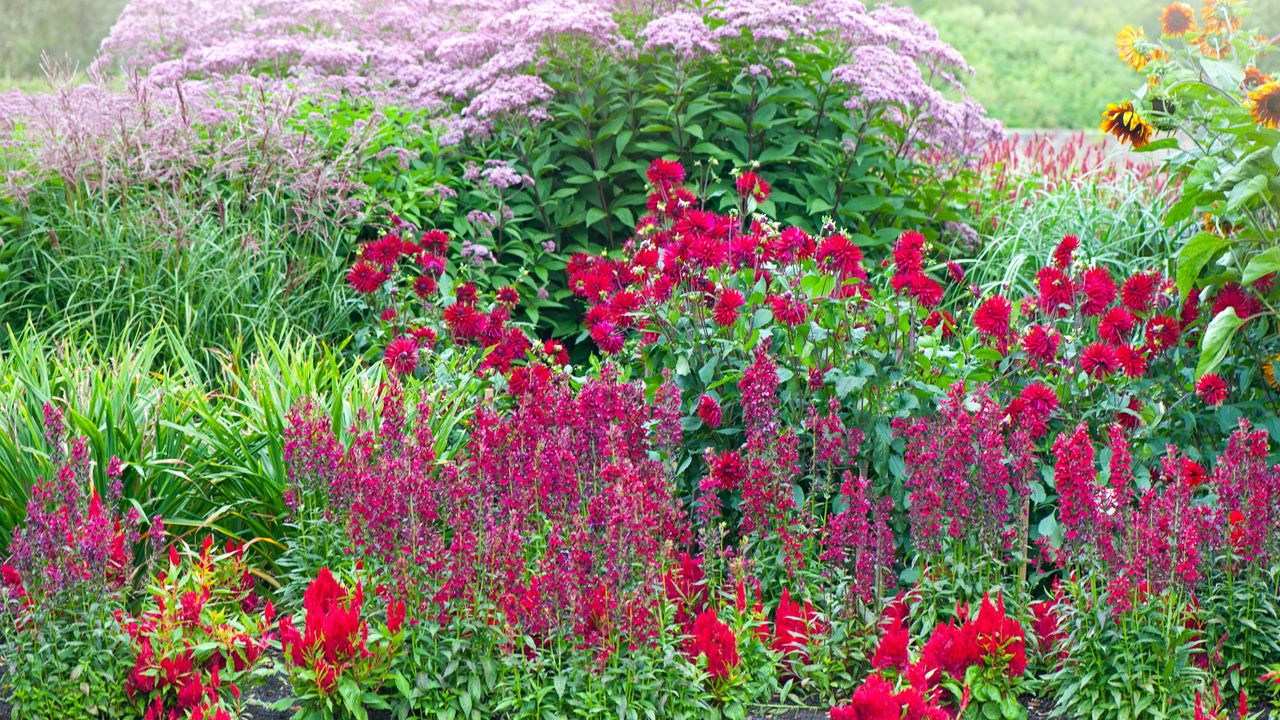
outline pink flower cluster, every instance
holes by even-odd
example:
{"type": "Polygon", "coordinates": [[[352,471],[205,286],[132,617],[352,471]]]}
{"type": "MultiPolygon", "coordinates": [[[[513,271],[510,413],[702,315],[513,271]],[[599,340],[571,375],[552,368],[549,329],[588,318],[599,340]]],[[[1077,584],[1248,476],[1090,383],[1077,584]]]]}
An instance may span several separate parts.
{"type": "Polygon", "coordinates": [[[971,395],[962,384],[954,385],[934,415],[893,420],[895,432],[907,441],[903,459],[907,474],[913,547],[925,555],[937,555],[953,542],[983,548],[994,557],[1008,557],[1017,547],[1020,529],[1025,523],[1023,504],[1038,466],[1034,440],[1048,419],[1039,409],[1027,408],[1017,414],[1010,425],[1008,408],[995,401],[986,387],[979,386],[971,395]]]}
{"type": "Polygon", "coordinates": [[[58,466],[55,476],[36,481],[27,504],[26,523],[14,529],[8,564],[0,568],[0,593],[19,601],[23,607],[32,605],[56,607],[59,599],[71,593],[81,597],[119,592],[127,581],[131,570],[131,550],[138,537],[139,514],[135,508],[122,517],[116,510],[120,502],[122,465],[114,457],[107,468],[108,490],[105,497],[98,494],[93,477],[93,465],[87,439],[77,438],[67,441],[63,410],[46,402],[44,409],[45,436],[51,462],[58,466]]]}
{"type": "MultiPolygon", "coordinates": [[[[1039,179],[1049,191],[1083,180],[1104,184],[1123,182],[1127,179],[1133,179],[1142,184],[1152,198],[1160,197],[1172,181],[1168,175],[1160,172],[1155,163],[1130,154],[1116,155],[1106,142],[1092,142],[1084,131],[1062,138],[1050,133],[1016,134],[986,145],[978,162],[978,170],[988,196],[1002,196],[1012,200],[1021,197],[1024,192],[1022,181],[1031,178],[1039,179]]],[[[975,206],[975,211],[981,212],[981,207],[975,206]]]]}
{"type": "Polygon", "coordinates": [[[1128,439],[1119,424],[1111,428],[1109,469],[1104,483],[1095,464],[1094,448],[1083,424],[1055,441],[1055,481],[1060,498],[1058,511],[1065,541],[1059,561],[1071,567],[1101,570],[1108,579],[1108,592],[1113,612],[1121,612],[1174,586],[1194,591],[1218,562],[1230,568],[1264,565],[1276,556],[1280,535],[1275,521],[1280,517],[1280,467],[1266,463],[1270,449],[1267,434],[1243,421],[1211,473],[1172,447],[1152,472],[1153,484],[1143,491],[1136,483],[1128,439]]]}
{"type": "Polygon", "coordinates": [[[967,153],[1002,133],[975,102],[963,97],[956,102],[940,90],[964,92],[960,77],[971,72],[958,53],[910,9],[885,5],[869,11],[857,0],[824,0],[818,3],[743,1],[708,7],[681,2],[645,8],[617,0],[522,0],[506,3],[416,0],[388,4],[374,0],[338,3],[295,0],[231,0],[211,12],[196,1],[130,0],[102,47],[94,72],[118,64],[141,72],[152,87],[244,84],[245,80],[274,87],[303,87],[311,94],[352,95],[391,105],[428,108],[439,116],[450,116],[450,139],[488,132],[495,119],[517,119],[535,123],[548,118],[544,106],[553,92],[538,74],[550,58],[576,58],[589,46],[627,61],[644,51],[663,61],[669,52],[679,63],[719,55],[744,42],[755,44],[762,61],[747,69],[754,74],[795,71],[793,64],[776,50],[822,37],[830,40],[851,60],[834,73],[853,95],[847,106],[868,113],[888,110],[912,121],[912,136],[950,151],[967,153]],[[634,38],[628,28],[637,17],[642,24],[634,38]]]}
{"type": "Polygon", "coordinates": [[[672,552],[690,541],[687,521],[668,485],[667,471],[652,454],[679,437],[679,417],[645,401],[643,389],[617,380],[611,371],[573,391],[562,372],[538,363],[514,372],[508,408],[480,407],[471,418],[466,447],[446,463],[436,456],[432,409],[423,402],[408,416],[400,387],[394,382],[386,388],[380,426],[375,430],[357,430],[350,448],[343,448],[308,404],[295,409],[285,440],[292,485],[302,488],[328,484],[328,517],[347,526],[357,552],[385,564],[396,577],[396,590],[416,620],[448,623],[456,617],[483,618],[491,607],[508,620],[513,633],[545,641],[568,634],[604,653],[630,642],[641,642],[654,631],[664,570],[672,564],[672,552]]]}

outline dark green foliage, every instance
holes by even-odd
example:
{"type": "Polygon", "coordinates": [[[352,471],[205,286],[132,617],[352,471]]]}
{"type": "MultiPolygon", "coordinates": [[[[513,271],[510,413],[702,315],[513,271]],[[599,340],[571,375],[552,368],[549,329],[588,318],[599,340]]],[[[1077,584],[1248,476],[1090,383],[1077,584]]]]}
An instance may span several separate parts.
{"type": "Polygon", "coordinates": [[[56,616],[47,610],[29,617],[34,621],[20,629],[10,624],[6,608],[0,606],[3,630],[0,634],[0,650],[5,660],[0,673],[0,695],[12,704],[12,720],[44,720],[48,718],[122,718],[126,705],[123,679],[132,665],[128,652],[129,642],[112,613],[116,603],[101,603],[86,600],[80,607],[59,609],[56,616]]]}
{"type": "MultiPolygon", "coordinates": [[[[776,64],[777,49],[745,41],[722,56],[685,62],[662,56],[622,64],[595,53],[548,66],[540,75],[557,93],[549,109],[552,119],[528,130],[515,126],[473,149],[477,158],[509,159],[535,182],[502,200],[515,215],[491,241],[463,222],[453,229],[497,250],[499,274],[532,290],[546,288],[551,297],[534,307],[530,318],[560,336],[576,331],[579,317],[561,275],[567,259],[575,253],[617,249],[630,238],[636,220],[647,212],[644,170],[655,157],[683,161],[694,180],[708,184],[702,195],[712,210],[722,212],[738,205],[733,182],[736,173],[757,168],[773,186],[772,196],[758,208],[776,220],[818,234],[831,219],[865,249],[885,248],[903,228],[926,229],[957,218],[961,171],[957,161],[930,164],[914,159],[904,127],[879,116],[870,117],[843,107],[849,91],[830,74],[843,61],[835,47],[823,41],[782,54],[795,64],[796,72],[753,75],[743,69],[757,63],[776,64]]],[[[459,208],[475,208],[476,195],[459,197],[459,208]]]]}

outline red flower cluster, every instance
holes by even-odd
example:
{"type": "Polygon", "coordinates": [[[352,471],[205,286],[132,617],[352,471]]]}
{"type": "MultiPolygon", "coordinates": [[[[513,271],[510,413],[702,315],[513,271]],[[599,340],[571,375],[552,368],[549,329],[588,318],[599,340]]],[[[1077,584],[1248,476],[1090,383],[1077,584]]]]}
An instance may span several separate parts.
{"type": "Polygon", "coordinates": [[[714,429],[720,426],[722,419],[722,410],[720,405],[714,398],[706,394],[702,394],[699,398],[698,404],[696,410],[698,416],[708,428],[714,429]]]}
{"type": "MultiPolygon", "coordinates": [[[[305,626],[303,633],[298,631],[291,616],[280,617],[279,632],[281,646],[291,670],[303,669],[321,695],[332,693],[344,672],[360,674],[367,666],[387,660],[394,651],[392,642],[383,642],[371,649],[368,644],[369,628],[362,616],[364,600],[363,590],[359,582],[352,593],[339,583],[328,569],[323,567],[304,593],[305,626]]],[[[393,602],[388,613],[387,632],[394,635],[403,619],[403,606],[393,602]]]]}
{"type": "Polygon", "coordinates": [[[849,703],[831,708],[829,715],[830,720],[951,720],[954,715],[938,705],[915,687],[907,687],[899,692],[892,683],[877,674],[871,674],[854,693],[849,703]]]}
{"type": "MultiPolygon", "coordinates": [[[[347,279],[352,289],[362,295],[379,316],[387,339],[384,350],[384,364],[396,375],[409,375],[417,369],[422,352],[431,349],[438,340],[441,329],[447,330],[452,341],[489,349],[482,366],[506,373],[514,363],[523,359],[531,346],[526,332],[510,325],[511,310],[519,301],[519,292],[510,286],[497,289],[491,308],[482,309],[476,286],[464,282],[457,285],[453,299],[441,296],[438,280],[446,270],[450,237],[440,229],[423,232],[416,243],[397,234],[389,234],[360,245],[360,258],[348,272],[347,279]]],[[[413,230],[401,221],[396,226],[405,232],[413,230]]]]}
{"type": "Polygon", "coordinates": [[[894,273],[890,283],[896,293],[914,298],[923,306],[929,308],[935,307],[941,302],[944,292],[942,285],[928,275],[924,268],[923,252],[926,239],[920,232],[908,231],[900,235],[893,248],[893,257],[894,273]]]}
{"type": "Polygon", "coordinates": [[[998,557],[1007,554],[1013,547],[1023,499],[1029,491],[1029,482],[1037,471],[1034,439],[1042,432],[1057,398],[1050,392],[1035,392],[1016,400],[1009,409],[996,402],[985,385],[970,393],[959,382],[951,388],[933,416],[892,420],[895,433],[906,440],[904,460],[908,475],[905,485],[910,493],[912,541],[918,552],[931,555],[941,551],[945,542],[956,540],[971,542],[998,557]]]}
{"type": "Polygon", "coordinates": [[[957,607],[958,620],[937,626],[921,651],[918,661],[910,661],[907,602],[902,598],[888,606],[882,626],[885,632],[872,659],[872,667],[909,683],[901,692],[882,675],[873,673],[854,695],[849,704],[831,709],[832,720],[911,718],[919,720],[939,720],[956,717],[964,708],[966,701],[963,697],[960,708],[949,707],[941,687],[945,675],[962,683],[969,667],[980,666],[1000,672],[1012,680],[1026,672],[1025,636],[1020,625],[1006,614],[1002,597],[993,604],[989,597],[984,597],[977,616],[970,618],[966,607],[957,607]]]}
{"type": "Polygon", "coordinates": [[[1225,402],[1228,396],[1228,390],[1226,382],[1219,375],[1212,373],[1204,373],[1196,383],[1195,392],[1207,405],[1214,406],[1220,405],[1225,402]]]}
{"type": "Polygon", "coordinates": [[[714,681],[721,682],[728,679],[740,662],[736,638],[731,627],[719,619],[714,608],[699,613],[693,625],[692,633],[687,642],[686,651],[691,658],[696,660],[699,656],[705,656],[708,671],[714,681]]]}
{"type": "MultiPolygon", "coordinates": [[[[512,395],[500,404],[482,406],[471,416],[467,442],[445,463],[436,454],[430,411],[407,412],[401,386],[390,383],[384,390],[380,421],[373,429],[356,433],[349,449],[338,442],[325,415],[305,403],[291,413],[285,448],[291,491],[318,499],[327,520],[344,524],[351,535],[354,551],[390,570],[392,591],[415,621],[447,624],[502,615],[515,630],[542,643],[569,636],[604,653],[650,640],[655,635],[663,587],[654,581],[672,566],[676,549],[689,546],[689,525],[671,488],[666,464],[654,458],[680,442],[681,401],[673,386],[658,389],[654,402],[647,401],[642,385],[621,382],[610,370],[576,388],[562,374],[536,362],[513,371],[512,395]]],[[[703,609],[695,601],[689,619],[703,609]]]]}
{"type": "Polygon", "coordinates": [[[212,538],[207,536],[195,561],[186,567],[175,547],[170,549],[169,566],[160,572],[141,614],[122,623],[136,656],[125,685],[129,697],[145,708],[144,720],[226,720],[240,716],[243,709],[241,694],[245,685],[257,681],[253,673],[270,641],[274,610],[268,601],[260,614],[256,613],[262,601],[253,593],[254,581],[244,560],[244,545],[229,540],[222,556],[212,554],[212,538]]]}
{"type": "MultiPolygon", "coordinates": [[[[1066,236],[1055,251],[1053,264],[1043,268],[1037,274],[1038,291],[1034,305],[1041,317],[1050,322],[1067,319],[1096,333],[1096,340],[1082,342],[1077,366],[1091,377],[1101,380],[1120,372],[1130,378],[1144,377],[1151,361],[1176,347],[1189,325],[1198,318],[1197,297],[1193,291],[1184,301],[1179,299],[1173,281],[1155,272],[1138,272],[1126,279],[1119,289],[1108,271],[1101,267],[1088,267],[1073,275],[1073,253],[1079,246],[1079,238],[1066,236]]],[[[1050,326],[1032,324],[1025,332],[1020,341],[1033,366],[1050,368],[1064,365],[1068,360],[1059,357],[1059,344],[1048,338],[1050,326]]],[[[994,336],[1004,326],[995,320],[984,320],[990,327],[984,332],[994,336]]]]}
{"type": "Polygon", "coordinates": [[[741,174],[735,181],[735,187],[739,195],[744,198],[751,198],[758,202],[763,202],[768,199],[771,191],[769,183],[752,171],[748,171],[741,174]]]}
{"type": "Polygon", "coordinates": [[[1053,449],[1058,459],[1054,474],[1059,497],[1058,517],[1064,531],[1063,564],[1089,572],[1100,572],[1110,579],[1108,590],[1112,613],[1120,613],[1173,585],[1194,591],[1210,563],[1222,558],[1234,564],[1270,561],[1280,549],[1280,468],[1268,466],[1269,444],[1267,434],[1243,422],[1210,475],[1202,466],[1171,449],[1151,475],[1160,480],[1143,490],[1134,479],[1132,455],[1122,427],[1111,427],[1109,481],[1100,483],[1094,449],[1084,424],[1058,438],[1053,449]],[[1202,492],[1216,497],[1216,503],[1206,503],[1197,497],[1202,492]]]}
{"type": "Polygon", "coordinates": [[[775,616],[772,648],[779,653],[795,653],[803,659],[808,657],[811,640],[825,633],[825,628],[814,611],[810,602],[806,601],[802,604],[793,601],[788,588],[784,588],[775,616]]]}
{"type": "Polygon", "coordinates": [[[957,679],[963,679],[968,668],[977,665],[1003,670],[1011,679],[1025,674],[1027,663],[1024,634],[1020,624],[1014,619],[1007,616],[1001,596],[994,605],[988,597],[984,597],[977,616],[969,618],[965,609],[961,609],[959,626],[954,621],[937,626],[921,652],[920,664],[933,685],[938,681],[935,671],[940,670],[957,679]]]}
{"type": "MultiPolygon", "coordinates": [[[[773,277],[769,265],[786,265],[808,260],[838,279],[831,298],[859,297],[867,292],[862,250],[847,237],[836,232],[819,243],[796,227],[778,229],[757,221],[743,229],[733,216],[715,214],[701,208],[697,197],[679,185],[685,174],[678,164],[656,159],[647,173],[652,189],[648,205],[651,212],[636,223],[636,238],[626,246],[627,258],[620,260],[584,255],[573,256],[566,269],[572,291],[591,304],[584,321],[587,330],[600,349],[612,355],[624,349],[628,332],[639,332],[643,344],[654,340],[656,330],[646,318],[657,305],[676,301],[691,316],[711,320],[724,329],[736,324],[746,304],[744,289],[711,280],[710,271],[752,270],[755,280],[773,277]]],[[[763,302],[778,322],[790,328],[802,325],[812,317],[811,300],[791,286],[769,291],[763,302]]],[[[768,195],[768,183],[751,171],[738,176],[738,192],[762,202],[768,195]]]]}
{"type": "Polygon", "coordinates": [[[93,477],[93,465],[87,440],[79,437],[67,442],[64,416],[60,409],[48,403],[43,406],[46,443],[51,463],[59,467],[53,477],[39,479],[31,488],[24,525],[14,529],[8,561],[0,572],[0,592],[17,601],[24,610],[74,594],[111,595],[123,589],[131,571],[131,550],[138,538],[139,512],[132,508],[124,517],[117,513],[122,493],[122,464],[113,456],[106,470],[109,482],[105,498],[97,492],[93,477]]]}
{"type": "MultiPolygon", "coordinates": [[[[1058,647],[1065,638],[1065,632],[1061,629],[1058,607],[1058,598],[1038,601],[1030,603],[1029,608],[1034,619],[1032,628],[1038,642],[1039,650],[1042,654],[1048,654],[1058,647]]],[[[1065,649],[1059,652],[1065,653],[1065,649]]]]}

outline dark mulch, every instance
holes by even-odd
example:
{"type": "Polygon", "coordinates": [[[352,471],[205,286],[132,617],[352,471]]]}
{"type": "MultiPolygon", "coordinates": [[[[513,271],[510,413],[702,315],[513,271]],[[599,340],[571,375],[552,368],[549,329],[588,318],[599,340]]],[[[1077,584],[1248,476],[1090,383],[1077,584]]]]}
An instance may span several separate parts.
{"type": "Polygon", "coordinates": [[[780,710],[766,714],[753,714],[748,716],[749,720],[827,720],[828,714],[824,711],[820,711],[805,709],[790,709],[788,710],[780,710]]]}
{"type": "Polygon", "coordinates": [[[1050,717],[1053,706],[1052,701],[1042,698],[1027,697],[1023,699],[1023,703],[1027,707],[1029,720],[1046,720],[1050,717]]]}

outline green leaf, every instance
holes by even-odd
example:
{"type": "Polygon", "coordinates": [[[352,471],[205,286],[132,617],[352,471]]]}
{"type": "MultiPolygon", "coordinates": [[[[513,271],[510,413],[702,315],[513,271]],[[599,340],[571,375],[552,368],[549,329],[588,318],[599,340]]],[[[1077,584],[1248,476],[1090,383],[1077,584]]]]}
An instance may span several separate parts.
{"type": "Polygon", "coordinates": [[[1059,528],[1055,515],[1046,515],[1038,524],[1037,529],[1040,537],[1045,537],[1056,543],[1060,543],[1059,528]]]}
{"type": "Polygon", "coordinates": [[[353,715],[360,718],[366,717],[361,697],[362,694],[358,684],[348,675],[344,675],[339,679],[338,688],[339,694],[343,700],[343,704],[346,710],[353,715]]]}
{"type": "Polygon", "coordinates": [[[1199,61],[1208,80],[1221,90],[1229,92],[1233,91],[1240,86],[1244,78],[1243,72],[1238,63],[1204,58],[1199,61]]]}
{"type": "Polygon", "coordinates": [[[1176,226],[1191,217],[1199,203],[1200,194],[1188,183],[1184,190],[1182,197],[1168,210],[1165,216],[1165,225],[1171,227],[1176,226]]]}
{"type": "Polygon", "coordinates": [[[1250,285],[1262,277],[1272,273],[1280,272],[1280,246],[1269,249],[1251,258],[1244,270],[1241,282],[1245,285],[1250,285]]]}
{"type": "Polygon", "coordinates": [[[1180,294],[1185,297],[1200,275],[1204,267],[1224,248],[1229,244],[1227,240],[1211,233],[1201,232],[1191,238],[1179,252],[1177,260],[1177,286],[1180,294]]]}
{"type": "Polygon", "coordinates": [[[1252,177],[1247,181],[1237,184],[1228,192],[1227,197],[1228,201],[1226,211],[1231,212],[1263,192],[1267,189],[1268,181],[1268,176],[1261,173],[1252,177]]]}
{"type": "Polygon", "coordinates": [[[1222,361],[1230,347],[1230,339],[1244,322],[1236,313],[1234,307],[1228,307],[1213,318],[1205,330],[1201,348],[1201,353],[1195,374],[1197,379],[1216,368],[1222,361]]]}
{"type": "Polygon", "coordinates": [[[1146,153],[1163,150],[1174,149],[1179,149],[1179,144],[1177,138],[1171,137],[1148,143],[1141,147],[1136,147],[1132,148],[1132,152],[1142,153],[1146,153]]]}
{"type": "Polygon", "coordinates": [[[691,371],[689,359],[686,355],[680,355],[677,360],[675,371],[678,376],[687,376],[691,371]]]}

